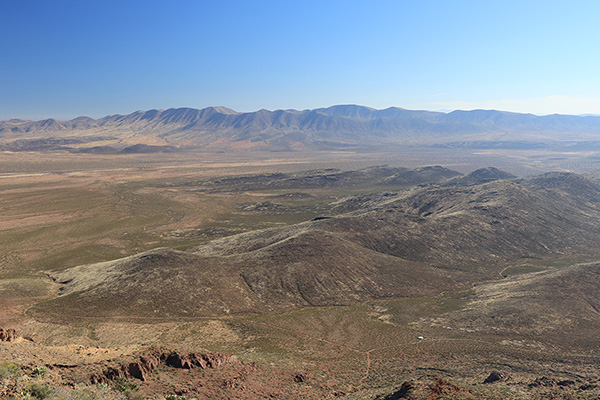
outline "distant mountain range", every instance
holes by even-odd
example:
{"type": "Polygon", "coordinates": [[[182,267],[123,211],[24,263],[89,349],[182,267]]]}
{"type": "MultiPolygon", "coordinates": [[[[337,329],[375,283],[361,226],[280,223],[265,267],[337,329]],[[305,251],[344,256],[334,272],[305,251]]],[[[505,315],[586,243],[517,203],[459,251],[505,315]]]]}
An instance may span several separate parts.
{"type": "Polygon", "coordinates": [[[0,121],[0,149],[10,151],[51,151],[62,150],[75,152],[105,153],[174,151],[187,148],[292,150],[308,148],[339,147],[343,146],[420,145],[479,148],[529,148],[567,146],[600,147],[600,116],[547,115],[541,116],[490,110],[456,111],[448,113],[410,110],[394,107],[381,110],[355,105],[338,105],[310,110],[261,110],[254,112],[242,113],[223,107],[211,107],[202,109],[182,108],[163,110],[137,111],[127,115],[113,115],[98,119],[79,117],[69,121],[61,121],[50,119],[39,121],[12,120],[0,121]]]}

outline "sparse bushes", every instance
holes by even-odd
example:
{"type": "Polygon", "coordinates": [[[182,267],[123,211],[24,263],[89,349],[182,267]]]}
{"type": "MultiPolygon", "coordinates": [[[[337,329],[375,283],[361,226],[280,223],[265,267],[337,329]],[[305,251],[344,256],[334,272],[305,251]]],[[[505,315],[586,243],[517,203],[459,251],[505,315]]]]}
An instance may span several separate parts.
{"type": "Polygon", "coordinates": [[[70,400],[99,400],[97,393],[92,390],[88,388],[84,388],[84,389],[75,390],[71,392],[69,397],[67,398],[70,400]]]}
{"type": "Polygon", "coordinates": [[[109,385],[106,383],[98,383],[96,386],[97,388],[101,390],[105,390],[109,389],[109,385]]]}
{"type": "Polygon", "coordinates": [[[13,363],[9,362],[1,362],[0,365],[0,379],[9,378],[13,378],[17,377],[21,375],[21,368],[17,365],[13,363]]]}
{"type": "MultiPolygon", "coordinates": [[[[45,400],[125,400],[126,396],[122,393],[118,392],[106,384],[98,384],[100,385],[92,386],[80,385],[74,388],[61,387],[55,388],[50,396],[45,400]]],[[[27,394],[30,397],[26,397],[26,399],[34,399],[27,394]]]]}
{"type": "Polygon", "coordinates": [[[116,386],[115,386],[117,390],[125,395],[128,399],[133,400],[141,400],[144,398],[137,390],[137,384],[128,380],[124,378],[117,377],[114,382],[116,386]]]}
{"type": "Polygon", "coordinates": [[[186,400],[188,399],[184,396],[172,395],[167,395],[166,397],[165,395],[165,400],[186,400]]]}
{"type": "Polygon", "coordinates": [[[132,400],[143,400],[145,399],[144,395],[136,391],[135,391],[133,392],[132,392],[127,395],[127,399],[132,400]]]}
{"type": "Polygon", "coordinates": [[[124,378],[118,377],[115,379],[116,389],[119,391],[124,393],[128,391],[136,390],[137,388],[137,384],[126,379],[124,378]]]}
{"type": "Polygon", "coordinates": [[[53,390],[49,385],[45,384],[31,383],[27,389],[27,393],[34,399],[43,400],[47,398],[52,394],[53,390]]]}

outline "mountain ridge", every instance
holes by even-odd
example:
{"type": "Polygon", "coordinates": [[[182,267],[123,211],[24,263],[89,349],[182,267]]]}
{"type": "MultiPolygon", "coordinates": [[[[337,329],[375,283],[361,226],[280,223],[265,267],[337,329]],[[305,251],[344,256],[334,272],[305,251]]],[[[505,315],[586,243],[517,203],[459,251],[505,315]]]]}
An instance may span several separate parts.
{"type": "Polygon", "coordinates": [[[134,144],[167,145],[182,148],[203,148],[280,149],[317,148],[329,145],[433,145],[478,140],[503,142],[517,138],[521,142],[580,140],[600,140],[600,116],[551,115],[541,116],[493,110],[452,111],[448,113],[390,107],[382,110],[356,105],[335,105],[330,107],[301,110],[260,110],[253,112],[239,112],[225,107],[152,109],[147,111],[139,110],[126,115],[114,114],[97,119],[81,116],[68,121],[49,119],[34,121],[12,119],[0,122],[0,150],[23,151],[23,141],[17,149],[11,144],[16,140],[63,138],[69,136],[85,137],[107,135],[113,139],[85,141],[77,146],[65,147],[48,146],[47,150],[65,150],[103,145],[116,146],[118,150],[134,144]]]}

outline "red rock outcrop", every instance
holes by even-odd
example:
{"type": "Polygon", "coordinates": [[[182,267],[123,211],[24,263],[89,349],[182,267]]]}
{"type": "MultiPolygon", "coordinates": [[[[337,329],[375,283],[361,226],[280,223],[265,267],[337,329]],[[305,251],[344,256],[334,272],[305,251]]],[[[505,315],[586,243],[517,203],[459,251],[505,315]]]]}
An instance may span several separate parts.
{"type": "Polygon", "coordinates": [[[191,369],[196,367],[203,368],[216,368],[223,364],[237,362],[236,356],[219,353],[209,353],[205,354],[195,353],[182,353],[177,351],[160,349],[151,349],[141,353],[134,355],[133,359],[121,361],[107,367],[100,373],[95,373],[90,376],[90,381],[95,384],[98,383],[106,383],[117,378],[135,378],[143,381],[147,380],[148,374],[162,364],[175,368],[191,369]]]}

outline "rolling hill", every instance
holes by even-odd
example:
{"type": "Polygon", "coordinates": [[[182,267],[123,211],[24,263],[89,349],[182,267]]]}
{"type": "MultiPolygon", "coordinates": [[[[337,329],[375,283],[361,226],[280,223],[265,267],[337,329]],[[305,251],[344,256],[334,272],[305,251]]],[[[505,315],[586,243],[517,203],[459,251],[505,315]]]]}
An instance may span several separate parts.
{"type": "Polygon", "coordinates": [[[343,305],[383,298],[432,296],[466,283],[494,277],[509,263],[517,260],[594,254],[600,234],[600,186],[578,174],[552,173],[524,179],[497,179],[511,176],[501,171],[486,168],[468,175],[383,196],[373,195],[347,199],[353,206],[352,211],[335,216],[319,218],[285,227],[254,231],[218,239],[186,251],[158,249],[116,261],[80,266],[50,274],[61,288],[60,297],[35,305],[31,311],[41,318],[57,319],[118,317],[179,318],[234,314],[282,312],[309,306],[343,305]],[[482,183],[473,182],[475,177],[483,177],[482,183]]]}

